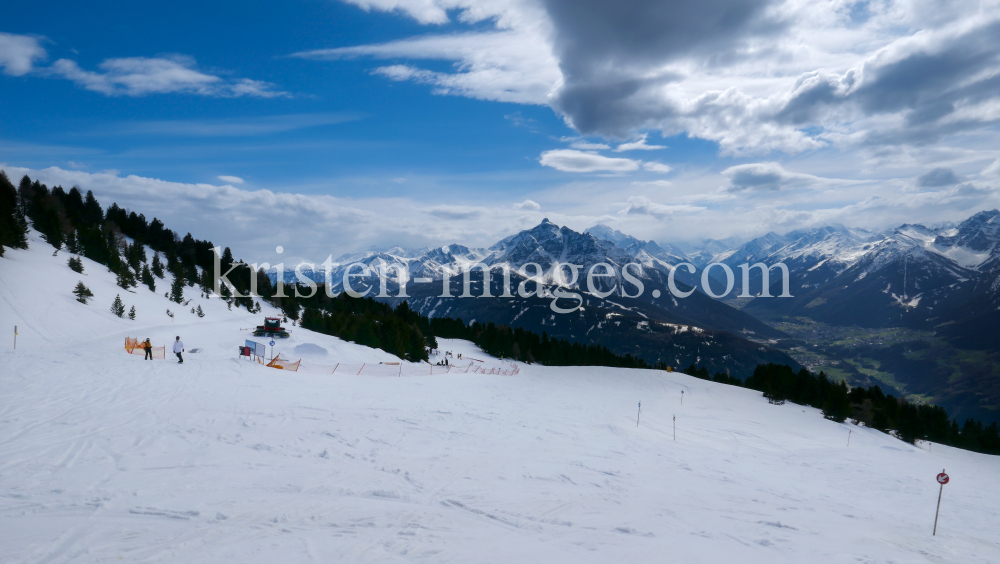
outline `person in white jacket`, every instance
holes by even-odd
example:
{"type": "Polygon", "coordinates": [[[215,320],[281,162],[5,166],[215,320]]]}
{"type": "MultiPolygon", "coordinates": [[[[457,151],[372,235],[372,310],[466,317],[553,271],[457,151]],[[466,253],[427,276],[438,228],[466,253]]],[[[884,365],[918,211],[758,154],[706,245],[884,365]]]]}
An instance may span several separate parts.
{"type": "Polygon", "coordinates": [[[177,336],[173,347],[173,351],[177,356],[179,360],[178,363],[183,363],[182,351],[184,353],[184,346],[182,341],[181,341],[179,336],[177,336]]]}

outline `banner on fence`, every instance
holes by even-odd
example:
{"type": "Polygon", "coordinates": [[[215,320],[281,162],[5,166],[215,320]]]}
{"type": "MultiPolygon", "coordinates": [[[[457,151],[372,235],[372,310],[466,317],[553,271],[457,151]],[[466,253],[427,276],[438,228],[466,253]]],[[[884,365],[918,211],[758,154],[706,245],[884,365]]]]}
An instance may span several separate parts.
{"type": "Polygon", "coordinates": [[[269,367],[293,371],[297,371],[301,362],[301,360],[293,362],[280,358],[280,355],[278,355],[270,362],[266,365],[269,367]]]}

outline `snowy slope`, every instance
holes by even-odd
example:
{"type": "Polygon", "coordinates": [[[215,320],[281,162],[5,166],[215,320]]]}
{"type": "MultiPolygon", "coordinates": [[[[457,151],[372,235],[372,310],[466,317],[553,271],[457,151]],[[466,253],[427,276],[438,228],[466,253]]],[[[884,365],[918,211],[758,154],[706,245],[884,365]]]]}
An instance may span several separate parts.
{"type": "MultiPolygon", "coordinates": [[[[115,318],[106,310],[118,289],[105,269],[88,261],[85,282],[98,295],[89,307],[76,303],[68,293],[78,278],[44,243],[32,240],[32,248],[0,257],[0,320],[22,328],[16,354],[5,341],[0,358],[0,556],[2,562],[613,562],[1000,562],[999,459],[936,445],[913,447],[872,430],[825,421],[814,408],[769,405],[758,393],[659,371],[522,366],[519,376],[356,377],[282,372],[235,359],[233,351],[261,316],[227,310],[219,300],[196,300],[207,312],[203,320],[183,311],[173,322],[162,313],[171,303],[143,288],[122,298],[140,312],[136,322],[115,318]],[[184,365],[127,355],[120,348],[126,334],[162,342],[180,333],[190,352],[184,365]],[[938,536],[930,536],[938,488],[933,478],[944,467],[953,478],[945,489],[938,536]],[[672,439],[672,416],[677,415],[677,441],[672,439]],[[638,400],[643,406],[639,427],[635,420],[638,400]]],[[[300,345],[324,347],[331,362],[376,362],[392,358],[382,352],[295,328],[284,350],[300,345]]],[[[468,342],[442,340],[441,348],[484,359],[468,342]]]]}

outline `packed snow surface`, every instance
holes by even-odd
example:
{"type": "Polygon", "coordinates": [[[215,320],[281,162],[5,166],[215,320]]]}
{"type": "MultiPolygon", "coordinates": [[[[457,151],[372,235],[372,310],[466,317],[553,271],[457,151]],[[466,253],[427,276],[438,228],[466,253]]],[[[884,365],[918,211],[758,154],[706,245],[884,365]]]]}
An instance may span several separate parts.
{"type": "MultiPolygon", "coordinates": [[[[446,375],[418,377],[365,377],[286,372],[236,358],[236,350],[263,316],[228,310],[220,300],[195,299],[207,313],[203,319],[181,310],[172,321],[162,311],[173,304],[144,286],[122,297],[127,305],[137,304],[138,320],[118,319],[107,310],[118,289],[106,269],[86,260],[87,277],[78,276],[37,239],[29,251],[10,251],[0,262],[0,320],[20,331],[16,354],[5,341],[0,363],[0,561],[5,562],[490,562],[811,562],[917,562],[994,563],[1000,560],[1000,459],[936,445],[912,446],[873,430],[827,421],[815,410],[791,404],[772,406],[756,392],[659,371],[522,366],[519,376],[446,375]],[[167,344],[179,334],[189,351],[183,364],[124,354],[124,336],[152,337],[155,345],[167,344]],[[933,477],[944,468],[948,471],[937,536],[931,536],[938,486],[933,477]],[[89,306],[75,302],[69,292],[80,277],[97,295],[89,306]]],[[[292,338],[277,343],[276,352],[325,349],[330,362],[399,361],[385,353],[292,327],[292,338]]],[[[441,340],[441,349],[489,361],[469,342],[441,340]]]]}

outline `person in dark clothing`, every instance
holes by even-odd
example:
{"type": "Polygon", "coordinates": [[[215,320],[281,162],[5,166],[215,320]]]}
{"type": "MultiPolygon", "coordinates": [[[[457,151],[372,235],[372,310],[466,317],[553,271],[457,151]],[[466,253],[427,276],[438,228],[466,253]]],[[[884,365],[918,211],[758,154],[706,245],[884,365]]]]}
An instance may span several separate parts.
{"type": "Polygon", "coordinates": [[[152,347],[151,342],[149,338],[147,338],[142,345],[145,351],[144,360],[152,360],[152,347]]]}

